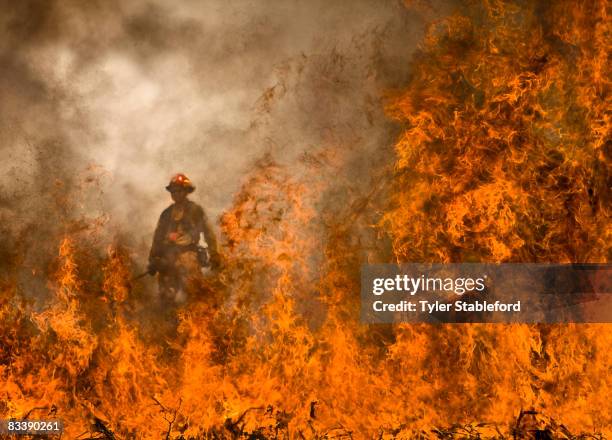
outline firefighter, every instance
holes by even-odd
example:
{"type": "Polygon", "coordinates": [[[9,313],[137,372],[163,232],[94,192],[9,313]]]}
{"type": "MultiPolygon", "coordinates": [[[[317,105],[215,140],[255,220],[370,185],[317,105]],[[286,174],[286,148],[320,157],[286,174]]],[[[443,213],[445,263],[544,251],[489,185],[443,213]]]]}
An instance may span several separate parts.
{"type": "Polygon", "coordinates": [[[149,258],[148,273],[152,275],[158,274],[159,289],[160,295],[164,301],[182,302],[194,292],[202,278],[201,267],[208,266],[213,270],[217,270],[220,262],[215,235],[202,207],[188,199],[188,195],[196,189],[188,177],[183,174],[176,174],[165,188],[170,194],[174,203],[162,212],[155,231],[149,258]],[[203,233],[207,248],[200,245],[200,238],[203,233]]]}

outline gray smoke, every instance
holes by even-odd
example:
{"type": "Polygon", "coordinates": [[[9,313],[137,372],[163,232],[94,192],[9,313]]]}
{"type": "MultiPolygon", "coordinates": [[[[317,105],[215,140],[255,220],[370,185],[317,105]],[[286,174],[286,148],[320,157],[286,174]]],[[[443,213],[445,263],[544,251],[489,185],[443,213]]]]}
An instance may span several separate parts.
{"type": "Polygon", "coordinates": [[[440,12],[438,5],[424,14],[395,1],[246,1],[88,1],[4,0],[0,2],[0,155],[0,217],[3,233],[12,236],[36,235],[55,227],[64,213],[57,205],[62,196],[80,200],[76,206],[89,216],[108,214],[116,227],[130,234],[136,242],[148,243],[160,211],[170,202],[163,188],[175,172],[185,172],[199,188],[193,198],[202,204],[214,220],[231,204],[232,197],[255,161],[266,153],[290,167],[304,151],[324,145],[346,145],[355,156],[356,170],[363,171],[377,154],[392,154],[394,129],[383,113],[381,98],[386,90],[400,88],[409,73],[409,59],[422,35],[425,20],[440,12]]]}

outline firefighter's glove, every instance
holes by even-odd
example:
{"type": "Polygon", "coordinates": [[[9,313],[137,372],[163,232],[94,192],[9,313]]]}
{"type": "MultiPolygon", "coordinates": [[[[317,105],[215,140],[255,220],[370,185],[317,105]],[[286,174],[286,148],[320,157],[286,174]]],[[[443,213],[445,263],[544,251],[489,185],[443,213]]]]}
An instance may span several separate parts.
{"type": "Polygon", "coordinates": [[[181,233],[173,232],[169,234],[168,235],[168,240],[173,243],[180,246],[186,246],[191,245],[193,241],[191,236],[187,234],[181,233]]]}
{"type": "Polygon", "coordinates": [[[177,237],[176,241],[175,241],[177,245],[182,246],[186,246],[191,245],[193,241],[191,237],[187,234],[182,234],[177,237]]]}

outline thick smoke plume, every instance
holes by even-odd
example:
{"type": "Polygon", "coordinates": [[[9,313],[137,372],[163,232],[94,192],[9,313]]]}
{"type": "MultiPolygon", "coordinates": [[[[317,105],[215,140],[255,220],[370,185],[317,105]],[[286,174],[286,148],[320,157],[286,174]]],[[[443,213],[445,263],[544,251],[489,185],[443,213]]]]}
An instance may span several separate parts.
{"type": "Polygon", "coordinates": [[[59,218],[104,216],[144,250],[160,210],[169,203],[163,187],[174,172],[186,172],[198,186],[196,197],[216,219],[226,207],[255,162],[268,152],[276,160],[289,165],[314,147],[339,144],[350,148],[363,165],[371,165],[370,152],[390,148],[393,131],[382,114],[380,101],[383,91],[400,86],[409,68],[407,61],[423,30],[422,16],[398,2],[245,2],[191,2],[133,1],[127,2],[27,1],[15,3],[7,1],[2,4],[0,58],[2,179],[2,224],[5,232],[28,248],[51,236],[61,223],[59,218]]]}

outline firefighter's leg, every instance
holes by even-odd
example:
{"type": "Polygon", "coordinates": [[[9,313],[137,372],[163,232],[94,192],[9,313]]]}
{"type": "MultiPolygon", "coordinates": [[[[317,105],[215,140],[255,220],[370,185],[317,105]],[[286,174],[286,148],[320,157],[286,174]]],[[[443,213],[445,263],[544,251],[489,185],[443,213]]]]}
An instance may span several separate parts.
{"type": "Polygon", "coordinates": [[[196,298],[198,290],[201,286],[203,275],[202,277],[201,267],[196,252],[189,251],[187,252],[181,253],[178,259],[178,266],[181,279],[182,289],[186,296],[184,300],[196,298]]]}
{"type": "Polygon", "coordinates": [[[160,272],[158,276],[159,296],[160,301],[162,304],[170,302],[176,294],[176,276],[172,273],[168,271],[163,271],[165,272],[160,272]]]}
{"type": "Polygon", "coordinates": [[[177,331],[179,323],[177,315],[177,304],[176,299],[179,289],[178,279],[176,270],[166,270],[158,274],[159,290],[159,302],[157,320],[157,328],[160,336],[164,342],[164,353],[170,356],[174,353],[171,347],[176,344],[177,331]]]}

